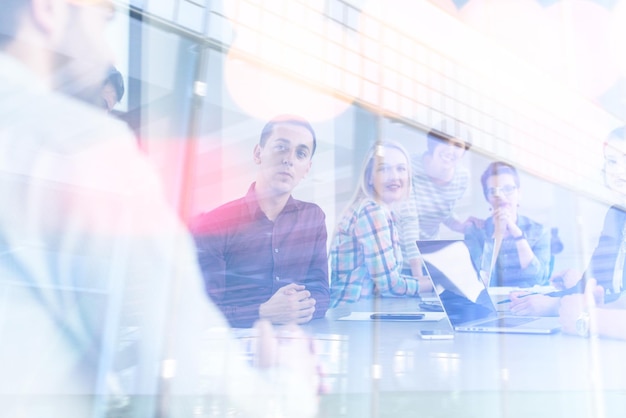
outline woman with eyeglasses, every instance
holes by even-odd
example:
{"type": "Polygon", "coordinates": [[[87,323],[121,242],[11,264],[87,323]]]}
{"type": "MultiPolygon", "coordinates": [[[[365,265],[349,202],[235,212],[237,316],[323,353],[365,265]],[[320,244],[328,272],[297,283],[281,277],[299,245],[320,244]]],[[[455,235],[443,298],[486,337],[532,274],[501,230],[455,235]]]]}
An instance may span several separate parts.
{"type": "Polygon", "coordinates": [[[559,297],[552,297],[545,295],[526,295],[522,294],[512,295],[510,308],[513,313],[521,315],[549,316],[560,315],[564,331],[588,336],[596,334],[626,339],[626,310],[614,309],[610,315],[595,305],[604,305],[613,308],[626,308],[626,298],[622,297],[624,290],[624,275],[626,268],[626,206],[626,127],[620,127],[611,132],[603,146],[604,158],[603,174],[605,186],[613,192],[615,204],[609,208],[605,216],[602,231],[584,275],[574,270],[570,269],[554,275],[551,279],[552,284],[571,296],[559,297]],[[621,317],[620,324],[607,325],[610,319],[598,319],[601,315],[621,317]],[[596,330],[590,322],[590,312],[598,312],[596,330]],[[582,295],[583,291],[587,292],[590,299],[582,295]]]}
{"type": "MultiPolygon", "coordinates": [[[[534,306],[558,308],[560,319],[564,332],[585,337],[598,336],[626,340],[626,304],[624,276],[626,272],[626,126],[612,130],[604,144],[604,183],[614,194],[614,204],[607,212],[601,234],[586,272],[582,279],[569,289],[575,290],[574,294],[563,297],[558,304],[554,302],[546,304],[546,297],[540,298],[532,297],[531,302],[534,306]]],[[[543,313],[550,313],[548,308],[543,313]]]]}
{"type": "Polygon", "coordinates": [[[519,177],[516,168],[504,162],[495,162],[490,164],[481,176],[481,182],[485,198],[490,205],[491,215],[482,226],[472,225],[465,231],[465,241],[469,249],[476,270],[488,286],[531,287],[535,285],[544,285],[548,283],[550,252],[550,232],[540,224],[518,213],[521,194],[519,177]]]}

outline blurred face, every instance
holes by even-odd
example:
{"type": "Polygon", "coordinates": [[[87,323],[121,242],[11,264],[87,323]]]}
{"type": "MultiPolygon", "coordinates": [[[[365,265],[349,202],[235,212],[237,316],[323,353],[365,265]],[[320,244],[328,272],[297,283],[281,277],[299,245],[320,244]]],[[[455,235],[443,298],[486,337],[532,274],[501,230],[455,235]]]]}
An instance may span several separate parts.
{"type": "Polygon", "coordinates": [[[106,110],[110,112],[118,101],[117,93],[114,87],[110,83],[106,83],[102,88],[101,92],[101,96],[103,101],[103,106],[106,110]]]}
{"type": "Polygon", "coordinates": [[[432,154],[432,159],[433,163],[442,168],[453,168],[458,163],[465,153],[465,146],[464,142],[455,138],[447,142],[443,142],[435,147],[432,154]]]}
{"type": "Polygon", "coordinates": [[[409,181],[408,168],[408,162],[404,154],[399,150],[395,148],[383,148],[383,155],[376,158],[372,172],[372,178],[370,183],[373,187],[376,198],[388,204],[406,198],[408,194],[409,181]]]}
{"type": "Polygon", "coordinates": [[[102,101],[101,95],[102,83],[105,77],[107,68],[112,64],[113,55],[105,37],[105,30],[114,13],[110,2],[103,0],[66,0],[67,6],[67,18],[56,41],[56,50],[54,68],[54,84],[56,89],[62,92],[93,104],[101,105],[102,101]]]}
{"type": "Polygon", "coordinates": [[[488,178],[486,183],[487,187],[487,199],[493,209],[500,208],[506,208],[516,212],[519,201],[520,195],[519,189],[516,185],[514,177],[509,174],[499,174],[488,178]]]}
{"type": "Polygon", "coordinates": [[[313,137],[310,131],[304,127],[290,124],[279,124],[274,127],[264,146],[256,145],[254,152],[254,159],[260,168],[257,178],[257,189],[279,195],[289,194],[310,171],[313,146],[313,137]]]}
{"type": "Polygon", "coordinates": [[[604,156],[605,160],[604,164],[605,176],[605,180],[607,187],[616,192],[626,196],[626,141],[617,139],[612,140],[610,138],[604,149],[604,156]]]}

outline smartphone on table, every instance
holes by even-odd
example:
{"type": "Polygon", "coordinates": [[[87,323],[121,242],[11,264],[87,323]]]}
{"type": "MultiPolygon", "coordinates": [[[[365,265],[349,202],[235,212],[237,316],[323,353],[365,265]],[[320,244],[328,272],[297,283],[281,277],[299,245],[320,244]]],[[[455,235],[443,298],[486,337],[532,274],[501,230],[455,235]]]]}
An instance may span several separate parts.
{"type": "Polygon", "coordinates": [[[435,340],[454,339],[454,333],[449,330],[422,330],[418,332],[421,339],[430,340],[435,340]]]}

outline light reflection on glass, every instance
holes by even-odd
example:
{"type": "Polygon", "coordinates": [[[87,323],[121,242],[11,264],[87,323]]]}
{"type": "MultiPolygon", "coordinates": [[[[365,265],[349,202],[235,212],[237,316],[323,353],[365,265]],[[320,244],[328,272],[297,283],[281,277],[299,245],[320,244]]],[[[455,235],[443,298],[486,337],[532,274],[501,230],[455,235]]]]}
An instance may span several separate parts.
{"type": "Polygon", "coordinates": [[[414,369],[415,365],[414,353],[413,351],[397,350],[394,355],[392,364],[393,372],[396,377],[402,377],[410,371],[414,369]]]}
{"type": "MultiPolygon", "coordinates": [[[[333,393],[340,392],[347,386],[348,360],[348,337],[343,335],[329,334],[316,334],[311,336],[313,347],[313,351],[317,357],[322,378],[322,385],[324,392],[328,392],[333,393]]],[[[256,337],[254,329],[235,329],[235,335],[239,344],[240,353],[239,354],[242,359],[250,365],[254,365],[256,353],[256,337]]],[[[284,336],[278,336],[279,339],[289,339],[294,337],[284,336]]]]}
{"type": "Polygon", "coordinates": [[[450,377],[459,373],[459,367],[461,362],[460,355],[456,353],[431,353],[430,356],[435,358],[435,362],[437,366],[438,372],[439,370],[443,379],[450,377]]]}

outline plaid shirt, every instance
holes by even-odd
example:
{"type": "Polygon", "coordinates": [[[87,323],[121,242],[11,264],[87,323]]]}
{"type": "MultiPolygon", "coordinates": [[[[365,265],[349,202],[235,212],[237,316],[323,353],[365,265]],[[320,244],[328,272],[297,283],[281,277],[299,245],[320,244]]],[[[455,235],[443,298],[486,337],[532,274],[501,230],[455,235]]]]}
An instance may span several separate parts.
{"type": "Polygon", "coordinates": [[[391,211],[385,207],[368,198],[364,198],[353,205],[344,215],[337,228],[331,247],[331,304],[334,308],[341,302],[355,302],[362,297],[383,296],[414,296],[418,294],[418,281],[414,278],[402,275],[402,256],[396,226],[391,211]]]}

